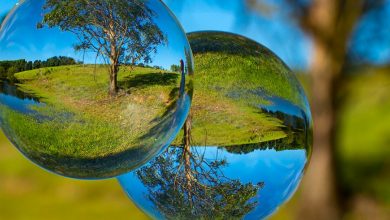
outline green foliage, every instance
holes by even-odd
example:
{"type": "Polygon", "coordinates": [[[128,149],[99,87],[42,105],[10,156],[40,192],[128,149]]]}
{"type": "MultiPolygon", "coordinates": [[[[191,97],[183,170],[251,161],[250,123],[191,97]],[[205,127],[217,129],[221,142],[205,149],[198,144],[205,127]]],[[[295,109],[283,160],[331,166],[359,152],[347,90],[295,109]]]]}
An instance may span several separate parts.
{"type": "Polygon", "coordinates": [[[125,63],[140,61],[148,64],[151,60],[151,54],[156,52],[157,46],[165,42],[166,38],[159,28],[154,22],[155,12],[149,9],[145,1],[139,0],[130,1],[112,0],[99,0],[95,1],[79,0],[70,0],[66,1],[58,0],[47,0],[44,8],[49,11],[44,16],[41,26],[46,25],[51,28],[58,27],[64,31],[68,31],[75,34],[81,41],[75,48],[79,50],[82,49],[91,49],[99,53],[108,58],[112,64],[120,62],[125,63]]]}
{"type": "Polygon", "coordinates": [[[180,72],[181,71],[181,67],[178,65],[171,65],[170,70],[173,72],[180,72]]]}
{"type": "Polygon", "coordinates": [[[0,77],[2,78],[6,77],[7,70],[2,66],[0,66],[0,77]]]}
{"type": "Polygon", "coordinates": [[[8,80],[15,81],[16,79],[14,76],[14,74],[19,72],[26,71],[43,67],[50,67],[68,65],[72,65],[76,64],[76,62],[73,58],[62,56],[56,57],[58,56],[54,56],[54,57],[49,58],[45,61],[37,60],[33,61],[35,62],[23,60],[25,59],[10,61],[0,61],[0,78],[7,78],[8,80]]]}
{"type": "Polygon", "coordinates": [[[342,175],[344,189],[349,193],[370,195],[378,200],[383,202],[390,207],[390,191],[388,186],[390,185],[390,165],[389,160],[390,154],[390,150],[389,146],[390,142],[390,116],[389,112],[390,106],[390,69],[388,68],[365,68],[351,76],[344,87],[342,96],[345,100],[341,109],[340,128],[338,137],[339,151],[342,163],[340,167],[342,175]]]}
{"type": "MultiPolygon", "coordinates": [[[[263,150],[272,149],[276,151],[292,150],[301,149],[308,149],[306,137],[304,132],[296,132],[288,131],[290,132],[285,132],[289,135],[285,138],[264,142],[241,145],[224,146],[220,147],[223,148],[227,150],[227,152],[231,153],[240,154],[247,154],[252,152],[256,150],[263,150]]],[[[311,152],[307,152],[308,154],[311,152]]]]}

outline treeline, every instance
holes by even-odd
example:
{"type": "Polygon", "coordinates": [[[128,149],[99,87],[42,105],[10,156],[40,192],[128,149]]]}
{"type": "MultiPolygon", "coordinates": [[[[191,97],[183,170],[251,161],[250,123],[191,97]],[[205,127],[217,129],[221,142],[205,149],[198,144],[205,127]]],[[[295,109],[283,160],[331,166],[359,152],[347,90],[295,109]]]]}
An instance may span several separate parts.
{"type": "Polygon", "coordinates": [[[133,65],[139,67],[144,68],[148,68],[161,70],[165,70],[162,66],[158,66],[156,65],[152,66],[147,64],[141,63],[137,63],[139,64],[135,64],[133,65]]]}
{"type": "Polygon", "coordinates": [[[256,143],[230,146],[220,147],[226,149],[229,153],[240,154],[247,154],[252,152],[256,150],[268,150],[272,149],[276,151],[292,150],[303,149],[307,148],[308,142],[305,132],[290,132],[292,133],[287,133],[287,137],[285,138],[269,141],[260,143],[256,143]]]}
{"type": "Polygon", "coordinates": [[[301,109],[301,113],[302,117],[300,117],[293,115],[287,114],[283,112],[279,111],[271,111],[265,108],[262,108],[262,111],[267,114],[276,118],[280,119],[286,127],[288,129],[293,131],[297,131],[298,130],[303,131],[307,129],[308,120],[305,116],[305,114],[301,109]]]}
{"type": "Polygon", "coordinates": [[[181,68],[180,65],[171,65],[170,70],[173,72],[181,72],[181,68]]]}
{"type": "Polygon", "coordinates": [[[51,67],[67,65],[72,65],[77,64],[76,60],[72,58],[63,56],[56,56],[48,59],[44,61],[39,60],[31,61],[27,61],[24,59],[9,61],[0,61],[0,78],[6,78],[10,80],[14,80],[15,79],[14,74],[20,72],[36,69],[47,67],[51,67]]]}

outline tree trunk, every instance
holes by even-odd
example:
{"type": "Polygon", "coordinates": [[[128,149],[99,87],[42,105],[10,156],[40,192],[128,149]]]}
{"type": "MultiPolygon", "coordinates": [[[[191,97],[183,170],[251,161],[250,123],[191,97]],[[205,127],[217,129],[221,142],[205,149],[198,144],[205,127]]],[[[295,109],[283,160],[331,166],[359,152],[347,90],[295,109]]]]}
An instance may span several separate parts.
{"type": "Polygon", "coordinates": [[[301,198],[302,202],[298,219],[335,220],[341,219],[341,198],[339,192],[339,183],[337,177],[335,144],[336,116],[337,110],[335,104],[335,98],[338,91],[337,82],[341,69],[341,64],[334,59],[328,45],[314,39],[313,46],[314,57],[310,68],[312,88],[312,105],[314,125],[314,147],[310,165],[303,182],[303,190],[301,198]]]}
{"type": "Polygon", "coordinates": [[[362,12],[362,1],[354,0],[347,0],[343,1],[335,0],[313,0],[308,12],[303,18],[302,25],[306,32],[310,34],[313,42],[313,55],[310,69],[312,98],[312,106],[314,126],[314,147],[310,165],[303,183],[300,210],[298,219],[335,220],[341,219],[344,212],[344,202],[346,198],[341,194],[342,190],[338,174],[336,144],[338,109],[337,97],[340,89],[342,76],[342,69],[344,65],[347,49],[347,45],[351,34],[362,12]]]}
{"type": "Polygon", "coordinates": [[[117,78],[117,77],[119,70],[117,62],[113,61],[112,62],[110,68],[110,73],[109,95],[112,97],[116,96],[118,91],[117,78]]]}
{"type": "Polygon", "coordinates": [[[191,115],[190,113],[186,120],[183,128],[184,132],[183,142],[184,144],[184,158],[185,174],[187,183],[188,197],[191,198],[192,182],[191,163],[191,132],[192,120],[191,115]]]}
{"type": "MultiPolygon", "coordinates": [[[[110,77],[110,82],[109,95],[112,97],[116,96],[118,91],[117,78],[117,77],[119,70],[119,52],[120,48],[118,48],[117,43],[117,37],[114,30],[115,24],[113,16],[111,16],[110,19],[109,23],[109,27],[107,31],[110,44],[110,73],[109,71],[110,77]]],[[[112,14],[112,9],[111,12],[112,14]]]]}

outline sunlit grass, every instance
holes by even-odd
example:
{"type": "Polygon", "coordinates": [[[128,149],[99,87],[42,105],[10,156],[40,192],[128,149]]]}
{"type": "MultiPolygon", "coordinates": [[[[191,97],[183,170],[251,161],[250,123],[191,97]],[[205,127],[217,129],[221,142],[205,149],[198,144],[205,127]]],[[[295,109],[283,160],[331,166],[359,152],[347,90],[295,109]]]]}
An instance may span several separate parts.
{"type": "Polygon", "coordinates": [[[26,152],[44,153],[49,155],[66,156],[77,158],[92,158],[101,157],[121,152],[140,144],[140,138],[144,136],[158,123],[160,118],[174,100],[170,96],[171,92],[178,87],[179,77],[178,73],[169,73],[165,71],[147,68],[137,68],[132,69],[125,67],[121,68],[119,75],[119,85],[121,89],[117,97],[109,97],[108,92],[108,79],[107,68],[103,66],[80,65],[76,66],[65,66],[40,69],[17,73],[16,78],[21,82],[17,85],[24,91],[41,98],[45,105],[30,107],[39,114],[38,118],[15,111],[2,105],[1,110],[9,133],[15,136],[14,142],[26,152]],[[48,119],[39,121],[39,117],[48,119]]]}
{"type": "MultiPolygon", "coordinates": [[[[299,102],[296,88],[290,84],[285,74],[290,74],[286,69],[275,67],[271,67],[272,60],[264,61],[264,65],[259,65],[258,60],[251,56],[245,57],[236,55],[217,53],[195,54],[195,66],[194,91],[193,100],[191,109],[192,121],[192,129],[191,137],[193,145],[224,146],[237,145],[255,143],[278,139],[286,137],[286,133],[282,131],[282,121],[276,118],[268,116],[259,107],[260,104],[264,105],[269,103],[262,95],[271,95],[280,96],[289,100],[299,102]],[[275,73],[275,68],[282,72],[275,73]],[[256,94],[256,92],[264,92],[264,94],[256,94]],[[283,88],[279,88],[280,84],[283,84],[283,88]]],[[[183,135],[181,133],[176,140],[174,144],[180,144],[183,135]]]]}

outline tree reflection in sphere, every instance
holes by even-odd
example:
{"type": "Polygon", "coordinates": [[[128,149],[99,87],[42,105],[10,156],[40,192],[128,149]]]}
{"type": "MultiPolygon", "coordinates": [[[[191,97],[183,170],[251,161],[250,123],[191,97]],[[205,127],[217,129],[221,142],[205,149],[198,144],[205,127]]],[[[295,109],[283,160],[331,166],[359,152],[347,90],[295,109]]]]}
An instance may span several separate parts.
{"type": "Polygon", "coordinates": [[[91,179],[112,177],[129,171],[144,163],[164,149],[175,137],[184,123],[189,111],[191,100],[192,53],[185,34],[179,24],[166,6],[158,0],[139,0],[129,1],[99,0],[95,1],[73,0],[66,1],[48,0],[24,0],[6,18],[0,30],[0,74],[1,78],[0,105],[0,123],[5,134],[24,155],[43,168],[65,176],[91,179]]]}
{"type": "Polygon", "coordinates": [[[302,88],[289,68],[273,53],[263,46],[242,36],[221,32],[197,32],[187,34],[194,54],[195,67],[194,93],[191,111],[180,134],[168,149],[142,167],[118,178],[123,188],[131,199],[150,216],[160,219],[263,219],[270,215],[281,205],[290,198],[297,188],[309,161],[312,145],[312,120],[307,100],[302,88]]]}

